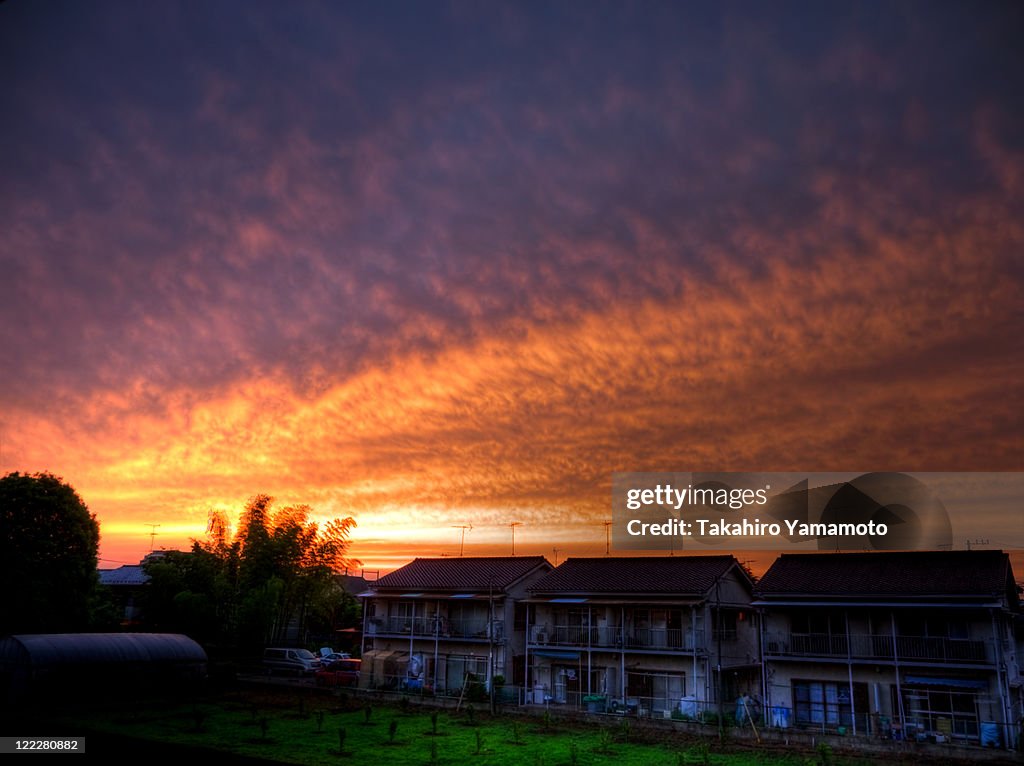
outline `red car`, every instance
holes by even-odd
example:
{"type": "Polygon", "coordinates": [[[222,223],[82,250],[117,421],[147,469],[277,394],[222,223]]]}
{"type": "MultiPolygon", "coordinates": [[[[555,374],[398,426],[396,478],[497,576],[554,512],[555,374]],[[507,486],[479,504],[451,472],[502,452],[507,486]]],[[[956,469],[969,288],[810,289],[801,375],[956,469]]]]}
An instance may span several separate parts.
{"type": "Polygon", "coordinates": [[[339,686],[358,686],[361,660],[348,658],[333,661],[315,673],[315,680],[317,685],[330,687],[339,686]]]}

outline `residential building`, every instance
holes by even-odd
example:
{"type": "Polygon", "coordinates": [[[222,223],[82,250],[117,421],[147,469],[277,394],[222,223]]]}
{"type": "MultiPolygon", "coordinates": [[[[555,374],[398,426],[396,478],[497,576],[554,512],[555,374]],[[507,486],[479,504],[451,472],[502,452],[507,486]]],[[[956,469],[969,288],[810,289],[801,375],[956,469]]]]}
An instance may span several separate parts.
{"type": "Polygon", "coordinates": [[[470,687],[490,688],[493,677],[500,676],[511,684],[523,673],[526,633],[524,600],[529,586],[551,570],[551,565],[542,556],[512,557],[419,558],[401,568],[376,580],[364,594],[362,669],[360,687],[430,691],[438,694],[463,695],[470,687]]]}
{"type": "Polygon", "coordinates": [[[877,735],[891,738],[1014,746],[1018,737],[1017,724],[1021,719],[1021,671],[1014,636],[1014,624],[1019,612],[1018,591],[1007,554],[997,551],[928,551],[839,554],[790,554],[779,557],[755,587],[755,606],[763,613],[764,696],[768,723],[830,732],[877,735]]]}
{"type": "Polygon", "coordinates": [[[528,702],[583,706],[592,711],[612,710],[656,717],[705,717],[710,713],[736,712],[734,707],[719,706],[720,702],[750,699],[751,707],[760,688],[757,626],[752,616],[752,579],[733,555],[698,556],[571,558],[529,588],[527,657],[528,702]]]}
{"type": "Polygon", "coordinates": [[[131,628],[141,624],[142,617],[141,598],[150,577],[144,573],[143,565],[123,565],[115,569],[99,569],[99,584],[106,588],[120,615],[120,627],[125,628],[131,628]]]}

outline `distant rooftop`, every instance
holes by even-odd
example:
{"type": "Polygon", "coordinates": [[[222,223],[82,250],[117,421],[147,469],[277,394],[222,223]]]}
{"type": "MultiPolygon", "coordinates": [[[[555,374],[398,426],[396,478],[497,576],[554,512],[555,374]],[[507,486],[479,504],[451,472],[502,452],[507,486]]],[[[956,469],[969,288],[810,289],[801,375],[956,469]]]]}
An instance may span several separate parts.
{"type": "Polygon", "coordinates": [[[347,574],[338,575],[339,583],[343,589],[351,595],[356,596],[364,592],[370,587],[371,583],[361,575],[347,574]]]}
{"type": "Polygon", "coordinates": [[[102,569],[98,571],[101,585],[113,586],[143,585],[148,582],[149,576],[144,573],[142,565],[124,565],[115,569],[102,569]]]}
{"type": "Polygon", "coordinates": [[[401,568],[381,577],[370,586],[375,590],[416,589],[443,591],[447,590],[486,591],[490,588],[503,589],[510,586],[536,569],[551,566],[543,556],[527,556],[523,557],[469,557],[430,559],[418,558],[401,568]]]}

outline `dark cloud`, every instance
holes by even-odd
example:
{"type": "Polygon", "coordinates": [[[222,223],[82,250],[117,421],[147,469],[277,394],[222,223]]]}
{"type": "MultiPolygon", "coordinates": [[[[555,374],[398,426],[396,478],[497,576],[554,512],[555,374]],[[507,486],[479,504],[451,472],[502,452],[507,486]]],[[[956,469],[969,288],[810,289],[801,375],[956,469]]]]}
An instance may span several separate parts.
{"type": "Polygon", "coordinates": [[[1022,12],[1014,5],[912,7],[726,4],[716,7],[518,4],[502,7],[381,3],[360,5],[53,3],[9,3],[0,8],[0,56],[10,84],[0,92],[4,140],[0,142],[0,339],[5,365],[0,395],[10,468],[77,466],[100,486],[129,467],[158,490],[197,474],[195,503],[205,490],[223,497],[290,477],[326,502],[470,504],[478,509],[549,503],[597,514],[608,472],[625,467],[842,469],[840,455],[879,467],[1018,467],[1023,219],[1022,12]]]}

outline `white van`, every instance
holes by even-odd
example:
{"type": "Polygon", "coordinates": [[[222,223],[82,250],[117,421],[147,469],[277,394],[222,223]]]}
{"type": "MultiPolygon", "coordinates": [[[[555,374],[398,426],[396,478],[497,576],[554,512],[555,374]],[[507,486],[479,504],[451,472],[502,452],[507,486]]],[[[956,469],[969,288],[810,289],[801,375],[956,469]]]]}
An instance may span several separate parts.
{"type": "Polygon", "coordinates": [[[321,661],[311,652],[305,649],[287,648],[268,648],[264,650],[263,666],[272,672],[290,673],[300,675],[313,673],[321,667],[321,661]]]}

